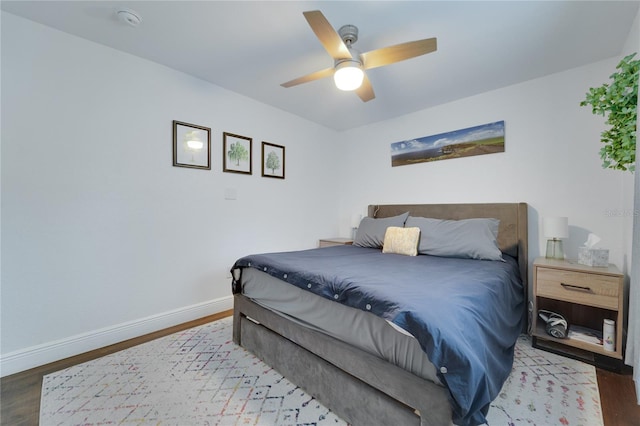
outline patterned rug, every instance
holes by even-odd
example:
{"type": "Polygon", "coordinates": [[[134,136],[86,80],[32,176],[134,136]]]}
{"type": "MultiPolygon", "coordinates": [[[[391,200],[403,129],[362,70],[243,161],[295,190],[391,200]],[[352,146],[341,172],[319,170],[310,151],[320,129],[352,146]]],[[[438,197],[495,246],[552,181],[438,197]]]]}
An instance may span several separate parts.
{"type": "MultiPolygon", "coordinates": [[[[130,424],[203,425],[345,425],[343,421],[316,400],[249,353],[231,342],[232,318],[227,318],[181,332],[45,376],[43,382],[39,425],[126,425],[130,424]]],[[[489,425],[539,425],[602,426],[602,420],[595,368],[580,362],[533,349],[528,338],[522,336],[517,345],[513,372],[489,412],[489,425]]]]}
{"type": "Polygon", "coordinates": [[[533,348],[529,336],[520,336],[516,346],[513,369],[501,392],[491,405],[487,418],[489,425],[523,425],[550,426],[554,425],[573,426],[603,426],[599,392],[595,368],[588,364],[533,348]]]}

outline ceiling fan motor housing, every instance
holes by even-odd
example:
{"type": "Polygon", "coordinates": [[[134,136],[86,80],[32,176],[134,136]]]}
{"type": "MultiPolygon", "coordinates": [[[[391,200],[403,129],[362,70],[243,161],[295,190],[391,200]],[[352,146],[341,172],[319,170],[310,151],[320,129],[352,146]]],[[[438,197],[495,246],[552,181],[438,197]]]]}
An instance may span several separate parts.
{"type": "Polygon", "coordinates": [[[338,33],[346,45],[349,46],[355,43],[358,39],[358,28],[353,25],[343,25],[338,31],[338,33]]]}

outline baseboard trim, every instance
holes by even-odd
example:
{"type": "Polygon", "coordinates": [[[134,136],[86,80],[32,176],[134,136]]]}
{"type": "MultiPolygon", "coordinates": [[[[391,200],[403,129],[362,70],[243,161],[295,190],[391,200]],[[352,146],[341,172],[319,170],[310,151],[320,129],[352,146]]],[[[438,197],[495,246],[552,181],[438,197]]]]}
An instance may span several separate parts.
{"type": "Polygon", "coordinates": [[[27,370],[56,361],[117,343],[200,318],[228,310],[233,309],[233,296],[229,296],[184,307],[139,319],[62,339],[38,345],[1,355],[0,360],[0,377],[6,376],[27,370]]]}

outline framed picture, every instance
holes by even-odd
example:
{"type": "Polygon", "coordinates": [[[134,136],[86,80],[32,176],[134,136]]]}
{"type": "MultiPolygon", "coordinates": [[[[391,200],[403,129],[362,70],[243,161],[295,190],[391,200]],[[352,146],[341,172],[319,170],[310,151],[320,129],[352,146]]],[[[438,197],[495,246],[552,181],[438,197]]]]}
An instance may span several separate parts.
{"type": "Polygon", "coordinates": [[[247,137],[226,132],[223,132],[223,171],[226,172],[246,174],[252,175],[252,138],[247,137]]]}
{"type": "Polygon", "coordinates": [[[211,132],[210,128],[173,120],[173,166],[193,168],[211,170],[210,155],[210,151],[211,141],[210,136],[211,132]]]}
{"type": "Polygon", "coordinates": [[[262,176],[267,177],[283,179],[285,178],[285,148],[286,147],[262,141],[262,176]]]}
{"type": "Polygon", "coordinates": [[[391,163],[392,167],[442,160],[480,155],[505,152],[505,134],[504,121],[499,121],[482,125],[434,135],[392,143],[391,148],[391,163]]]}

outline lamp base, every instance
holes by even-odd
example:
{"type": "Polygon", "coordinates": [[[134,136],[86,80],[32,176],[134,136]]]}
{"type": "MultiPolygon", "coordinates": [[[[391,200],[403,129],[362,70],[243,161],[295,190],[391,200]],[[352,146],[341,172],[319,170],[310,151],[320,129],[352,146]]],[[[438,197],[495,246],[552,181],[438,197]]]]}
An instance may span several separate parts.
{"type": "Polygon", "coordinates": [[[546,252],[546,258],[551,259],[555,259],[564,260],[565,256],[564,257],[563,245],[562,240],[553,238],[547,241],[546,252]]]}

